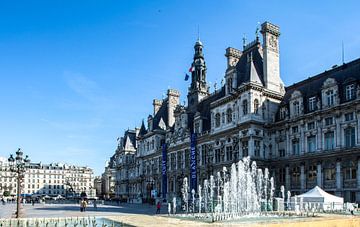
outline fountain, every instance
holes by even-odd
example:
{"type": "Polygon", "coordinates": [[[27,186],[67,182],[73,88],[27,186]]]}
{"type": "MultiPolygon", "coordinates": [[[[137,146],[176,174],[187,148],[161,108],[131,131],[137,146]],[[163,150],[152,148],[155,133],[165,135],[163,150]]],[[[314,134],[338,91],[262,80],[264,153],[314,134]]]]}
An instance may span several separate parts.
{"type": "MultiPolygon", "coordinates": [[[[267,168],[264,171],[264,175],[262,169],[258,168],[255,161],[251,162],[249,156],[241,160],[237,163],[233,163],[229,172],[225,166],[223,170],[216,173],[216,177],[212,176],[204,180],[202,185],[198,184],[198,191],[196,194],[194,189],[189,193],[188,179],[185,177],[183,181],[183,186],[181,190],[184,204],[183,209],[186,213],[192,212],[191,216],[195,216],[199,218],[209,218],[213,221],[225,220],[248,215],[262,215],[273,211],[273,203],[275,187],[273,177],[269,177],[269,172],[267,168]],[[189,202],[189,194],[191,198],[189,202]]],[[[285,201],[285,188],[281,186],[282,197],[285,201]]]]}

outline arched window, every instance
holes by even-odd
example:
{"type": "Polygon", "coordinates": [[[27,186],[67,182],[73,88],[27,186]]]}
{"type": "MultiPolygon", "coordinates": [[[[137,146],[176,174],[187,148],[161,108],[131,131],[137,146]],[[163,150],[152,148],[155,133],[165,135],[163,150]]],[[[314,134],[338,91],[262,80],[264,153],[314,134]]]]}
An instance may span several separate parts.
{"type": "Polygon", "coordinates": [[[258,99],[255,99],[254,102],[254,113],[257,114],[258,114],[259,104],[259,103],[258,99]]]}
{"type": "Polygon", "coordinates": [[[215,127],[220,127],[220,115],[218,112],[215,116],[215,127]]]}
{"type": "Polygon", "coordinates": [[[227,117],[226,115],[227,120],[227,123],[231,123],[232,121],[232,109],[230,108],[226,110],[228,111],[226,113],[227,117]]]}
{"type": "Polygon", "coordinates": [[[300,114],[300,105],[298,101],[295,101],[293,104],[294,115],[297,116],[300,114]]]}
{"type": "Polygon", "coordinates": [[[247,115],[248,113],[248,104],[247,100],[244,100],[242,104],[243,112],[244,115],[247,115]]]}
{"type": "Polygon", "coordinates": [[[223,111],[222,116],[222,122],[224,125],[225,121],[225,113],[223,111]]]}

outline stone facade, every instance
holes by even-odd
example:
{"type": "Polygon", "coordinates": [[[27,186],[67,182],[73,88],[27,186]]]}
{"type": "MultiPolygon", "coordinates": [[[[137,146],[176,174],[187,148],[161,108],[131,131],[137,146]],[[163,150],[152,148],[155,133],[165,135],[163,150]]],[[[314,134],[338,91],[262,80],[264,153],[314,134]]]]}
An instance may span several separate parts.
{"type": "Polygon", "coordinates": [[[127,170],[134,173],[130,183],[130,173],[122,180],[128,180],[128,186],[135,190],[127,196],[146,198],[161,194],[163,186],[162,179],[162,146],[166,143],[166,182],[167,186],[166,195],[168,199],[181,196],[182,178],[190,176],[190,139],[192,132],[197,134],[196,159],[196,169],[197,181],[201,183],[205,179],[242,158],[248,156],[257,161],[259,167],[268,167],[272,176],[276,178],[276,189],[283,185],[295,195],[318,185],[333,194],[344,196],[345,201],[360,201],[360,138],[359,133],[360,125],[360,59],[332,69],[288,87],[284,86],[280,76],[279,49],[280,28],[266,21],[261,27],[262,45],[257,35],[254,41],[244,45],[243,51],[230,47],[226,49],[227,67],[224,78],[225,84],[210,94],[206,79],[206,67],[202,44],[199,39],[195,44],[191,80],[187,96],[188,105],[179,105],[179,92],[169,89],[168,96],[162,100],[154,100],[154,113],[148,117],[147,128],[143,122],[136,138],[136,147],[131,153],[133,157],[127,170]]]}
{"type": "MultiPolygon", "coordinates": [[[[48,164],[36,163],[31,163],[24,176],[23,187],[21,194],[37,196],[48,196],[75,197],[80,196],[81,192],[85,192],[89,198],[95,197],[94,176],[92,169],[89,168],[57,163],[48,164]]],[[[10,173],[9,164],[5,158],[0,158],[0,195],[3,195],[4,191],[9,191],[11,195],[16,196],[17,182],[13,172],[10,173]]]]}

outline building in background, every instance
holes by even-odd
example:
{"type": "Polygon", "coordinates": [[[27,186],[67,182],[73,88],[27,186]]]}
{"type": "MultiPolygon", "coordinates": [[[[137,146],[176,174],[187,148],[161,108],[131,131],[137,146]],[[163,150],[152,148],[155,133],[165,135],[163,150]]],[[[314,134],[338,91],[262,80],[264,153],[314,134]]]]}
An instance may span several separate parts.
{"type": "MultiPolygon", "coordinates": [[[[31,163],[25,173],[21,195],[37,197],[46,196],[64,198],[72,198],[79,197],[81,193],[86,193],[87,197],[90,198],[95,197],[94,178],[93,170],[87,167],[83,167],[58,163],[45,164],[39,163],[31,163]]],[[[17,183],[13,173],[10,171],[8,161],[4,158],[0,158],[0,195],[3,195],[6,190],[11,196],[16,196],[17,183]]]]}
{"type": "MultiPolygon", "coordinates": [[[[194,55],[191,67],[191,81],[187,96],[187,106],[179,103],[180,92],[169,88],[167,98],[153,101],[153,114],[147,117],[147,127],[143,122],[136,137],[135,145],[131,151],[131,155],[135,154],[135,159],[130,161],[136,165],[125,165],[115,170],[119,171],[117,181],[124,183],[124,188],[134,188],[135,196],[140,195],[142,199],[180,197],[183,177],[188,177],[191,187],[222,170],[223,166],[229,167],[244,157],[250,156],[261,168],[269,168],[271,175],[275,177],[277,190],[282,185],[293,194],[302,193],[318,185],[328,192],[345,198],[345,201],[360,202],[360,105],[360,59],[338,66],[288,87],[284,86],[280,76],[279,27],[266,21],[258,30],[262,35],[262,43],[257,31],[254,41],[248,43],[244,42],[242,50],[231,47],[227,48],[225,54],[227,66],[221,87],[214,86],[214,92],[210,94],[207,79],[206,66],[202,42],[197,40],[194,47],[194,55]]],[[[114,159],[119,159],[122,155],[117,155],[114,159]]]]}
{"type": "Polygon", "coordinates": [[[116,178],[116,159],[117,155],[115,153],[106,164],[105,170],[101,177],[102,188],[101,190],[103,199],[113,199],[115,198],[116,178]]]}

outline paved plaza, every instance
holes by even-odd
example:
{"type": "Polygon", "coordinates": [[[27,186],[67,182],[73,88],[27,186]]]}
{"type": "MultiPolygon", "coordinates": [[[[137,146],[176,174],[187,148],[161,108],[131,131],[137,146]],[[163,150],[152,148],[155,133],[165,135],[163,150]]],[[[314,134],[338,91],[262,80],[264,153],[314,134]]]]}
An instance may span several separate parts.
{"type": "MultiPolygon", "coordinates": [[[[96,209],[91,205],[87,208],[86,212],[80,212],[80,208],[78,204],[36,204],[33,206],[29,204],[22,205],[23,209],[23,218],[33,218],[48,217],[50,218],[57,217],[98,216],[106,216],[129,215],[134,215],[138,214],[149,215],[154,215],[156,211],[156,206],[152,205],[144,204],[120,204],[119,206],[101,205],[97,205],[96,209]]],[[[13,217],[16,209],[16,203],[12,204],[0,205],[0,218],[9,218],[13,217]]],[[[162,215],[166,213],[166,207],[164,206],[161,210],[162,215]]]]}

